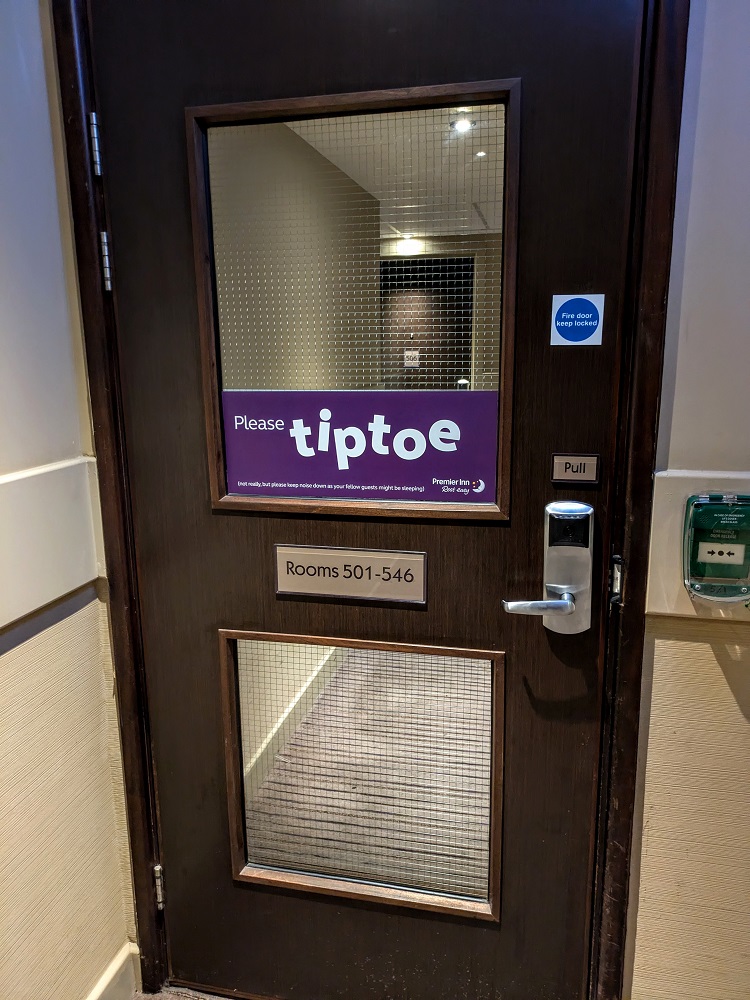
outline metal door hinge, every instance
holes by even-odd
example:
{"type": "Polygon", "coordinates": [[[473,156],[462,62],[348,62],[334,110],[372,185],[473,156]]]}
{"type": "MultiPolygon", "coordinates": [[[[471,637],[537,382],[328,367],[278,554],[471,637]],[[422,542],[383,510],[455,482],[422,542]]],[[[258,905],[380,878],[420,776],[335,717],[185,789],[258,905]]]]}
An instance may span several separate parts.
{"type": "Polygon", "coordinates": [[[155,893],[156,903],[158,910],[164,910],[166,900],[165,900],[164,877],[163,868],[161,864],[155,864],[153,867],[153,873],[155,893]]]}
{"type": "Polygon", "coordinates": [[[112,276],[108,233],[105,231],[100,231],[100,246],[102,271],[104,286],[107,291],[112,291],[112,276]]]}
{"type": "Polygon", "coordinates": [[[610,604],[620,604],[622,595],[623,571],[623,560],[621,556],[613,554],[612,559],[610,577],[610,604]]]}
{"type": "Polygon", "coordinates": [[[89,127],[89,133],[91,148],[91,156],[94,175],[98,177],[102,177],[102,165],[100,139],[97,113],[93,111],[88,115],[89,127]]]}

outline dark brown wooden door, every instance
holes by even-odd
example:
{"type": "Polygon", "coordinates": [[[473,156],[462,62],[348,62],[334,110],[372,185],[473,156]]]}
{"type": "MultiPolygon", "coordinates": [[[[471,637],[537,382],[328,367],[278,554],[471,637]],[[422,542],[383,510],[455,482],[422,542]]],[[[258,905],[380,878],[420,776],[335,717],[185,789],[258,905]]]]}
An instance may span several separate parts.
{"type": "Polygon", "coordinates": [[[586,994],[591,936],[609,547],[621,358],[621,337],[632,199],[632,166],[643,4],[630,0],[540,0],[534,4],[503,0],[289,0],[200,3],[195,0],[91,0],[93,46],[108,205],[144,653],[168,902],[164,914],[171,980],[233,995],[291,998],[572,1000],[586,994]],[[466,83],[488,80],[521,80],[519,140],[518,228],[504,237],[517,265],[508,519],[386,517],[212,509],[204,415],[198,309],[185,130],[186,107],[466,83]],[[504,653],[503,767],[495,776],[502,800],[501,877],[498,921],[233,879],[221,691],[219,629],[504,653]],[[428,556],[428,603],[418,608],[276,597],[275,543],[425,551],[428,556]],[[504,614],[500,601],[542,597],[544,506],[557,498],[592,503],[596,516],[592,628],[578,635],[555,635],[537,618],[504,614]],[[549,345],[553,294],[606,295],[602,346],[558,348],[549,345]],[[550,470],[554,452],[600,455],[601,484],[587,489],[552,485],[550,470]]]}

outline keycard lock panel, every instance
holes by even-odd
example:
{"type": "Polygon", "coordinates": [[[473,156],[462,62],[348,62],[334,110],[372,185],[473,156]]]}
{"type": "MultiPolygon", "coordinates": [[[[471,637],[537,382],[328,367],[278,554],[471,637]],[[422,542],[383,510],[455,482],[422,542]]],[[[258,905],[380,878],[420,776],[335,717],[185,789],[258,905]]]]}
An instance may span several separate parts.
{"type": "Polygon", "coordinates": [[[571,634],[588,630],[591,625],[591,602],[593,551],[593,509],[590,505],[573,501],[559,501],[548,504],[545,509],[545,532],[546,536],[544,574],[545,585],[548,596],[568,594],[574,599],[575,609],[571,615],[562,617],[544,616],[543,625],[551,631],[571,634]]]}
{"type": "Polygon", "coordinates": [[[750,598],[750,495],[742,495],[713,493],[689,496],[686,503],[683,539],[683,564],[685,585],[692,599],[731,603],[748,602],[750,598]]]}
{"type": "Polygon", "coordinates": [[[544,567],[544,598],[540,600],[503,600],[503,607],[509,614],[537,615],[542,617],[544,627],[557,633],[574,634],[588,630],[591,626],[591,603],[594,529],[593,509],[590,505],[574,501],[557,501],[546,505],[544,525],[545,550],[544,567]]]}

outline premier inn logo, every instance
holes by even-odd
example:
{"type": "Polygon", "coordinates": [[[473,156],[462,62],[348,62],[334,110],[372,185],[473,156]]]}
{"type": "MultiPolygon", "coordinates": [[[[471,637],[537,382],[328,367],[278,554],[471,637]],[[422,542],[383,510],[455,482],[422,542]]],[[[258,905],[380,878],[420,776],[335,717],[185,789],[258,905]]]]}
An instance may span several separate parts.
{"type": "MultiPolygon", "coordinates": [[[[339,471],[350,469],[350,461],[364,455],[368,449],[375,454],[386,456],[392,453],[403,461],[413,461],[423,456],[429,447],[441,453],[456,452],[462,435],[458,423],[449,419],[437,419],[431,425],[426,435],[417,429],[407,427],[393,433],[392,425],[386,422],[385,414],[374,414],[365,431],[360,426],[331,427],[332,413],[329,408],[319,410],[319,421],[316,431],[301,419],[293,419],[288,433],[294,441],[298,454],[307,459],[334,450],[339,471]]],[[[235,430],[262,431],[286,431],[284,419],[253,419],[238,414],[234,419],[235,430]]]]}

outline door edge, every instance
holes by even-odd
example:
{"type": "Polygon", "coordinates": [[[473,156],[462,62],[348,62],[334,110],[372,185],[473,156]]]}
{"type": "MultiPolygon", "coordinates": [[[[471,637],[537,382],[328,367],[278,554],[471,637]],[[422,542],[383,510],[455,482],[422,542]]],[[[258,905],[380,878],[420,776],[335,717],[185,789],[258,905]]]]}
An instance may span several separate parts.
{"type": "Polygon", "coordinates": [[[135,903],[136,925],[143,989],[157,992],[167,978],[167,954],[163,920],[154,891],[154,866],[159,862],[158,805],[152,760],[146,684],[143,662],[133,535],[111,275],[103,272],[101,255],[108,245],[106,208],[100,168],[95,167],[90,140],[90,115],[97,107],[94,91],[87,0],[50,0],[52,16],[60,100],[62,112],[79,294],[102,518],[108,593],[109,617],[135,903]]]}
{"type": "Polygon", "coordinates": [[[645,0],[640,70],[628,304],[632,333],[623,353],[623,386],[621,394],[616,492],[611,557],[619,557],[624,570],[622,594],[613,601],[606,659],[607,696],[602,738],[589,985],[589,1000],[621,1000],[628,928],[629,884],[638,757],[641,689],[653,485],[662,381],[679,144],[690,0],[645,0]]]}

